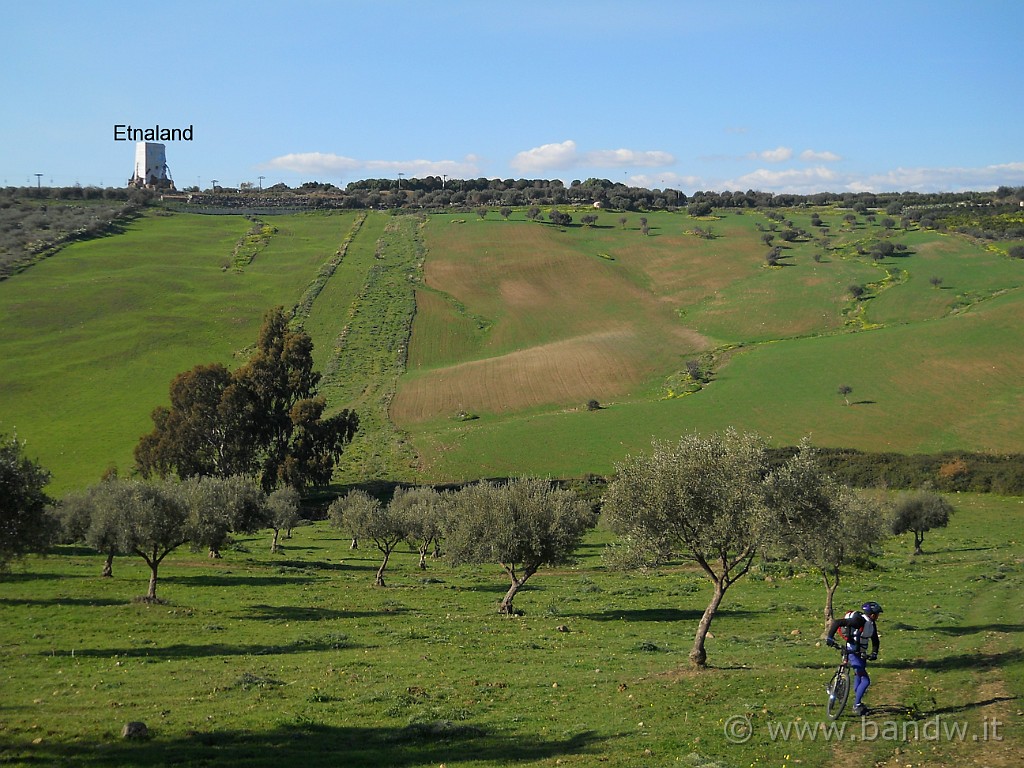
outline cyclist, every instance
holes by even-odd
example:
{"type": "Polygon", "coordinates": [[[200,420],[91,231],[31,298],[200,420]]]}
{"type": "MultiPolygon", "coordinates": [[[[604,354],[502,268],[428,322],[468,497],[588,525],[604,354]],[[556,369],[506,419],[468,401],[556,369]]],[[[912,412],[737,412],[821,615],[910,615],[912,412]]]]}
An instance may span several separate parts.
{"type": "Polygon", "coordinates": [[[869,601],[863,604],[860,611],[850,611],[842,618],[833,620],[828,627],[826,643],[832,647],[839,647],[834,636],[838,630],[846,630],[840,632],[846,641],[845,649],[848,654],[849,663],[855,674],[854,688],[855,696],[854,713],[859,716],[869,715],[869,710],[863,703],[862,699],[870,684],[866,661],[877,660],[880,644],[880,639],[877,624],[878,619],[883,610],[877,602],[869,601]],[[871,646],[870,654],[868,650],[869,642],[871,646]]]}

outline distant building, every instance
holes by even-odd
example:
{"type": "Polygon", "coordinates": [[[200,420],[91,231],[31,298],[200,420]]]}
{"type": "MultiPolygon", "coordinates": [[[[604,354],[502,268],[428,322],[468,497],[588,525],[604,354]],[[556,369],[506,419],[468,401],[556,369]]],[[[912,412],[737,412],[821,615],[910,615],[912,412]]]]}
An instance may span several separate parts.
{"type": "Polygon", "coordinates": [[[129,186],[157,189],[174,189],[174,184],[167,165],[165,145],[160,143],[144,142],[137,142],[136,147],[134,172],[128,182],[129,186]]]}

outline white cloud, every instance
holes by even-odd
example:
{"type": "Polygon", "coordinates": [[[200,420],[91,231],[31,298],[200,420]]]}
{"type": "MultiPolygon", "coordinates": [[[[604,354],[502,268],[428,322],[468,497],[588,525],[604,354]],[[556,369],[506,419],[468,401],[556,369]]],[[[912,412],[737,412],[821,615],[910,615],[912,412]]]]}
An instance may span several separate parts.
{"type": "Polygon", "coordinates": [[[579,156],[577,152],[575,142],[570,139],[561,143],[551,143],[517,153],[509,164],[512,169],[525,174],[540,172],[555,169],[566,169],[574,167],[578,162],[579,156]]]}
{"type": "Polygon", "coordinates": [[[1016,186],[1024,184],[1024,161],[973,168],[965,167],[931,168],[899,168],[879,174],[874,174],[851,180],[847,188],[853,191],[947,191],[951,192],[973,190],[977,191],[994,189],[1001,185],[1016,186]]]}
{"type": "Polygon", "coordinates": [[[583,156],[582,165],[601,167],[664,167],[675,163],[675,157],[669,153],[660,151],[638,151],[626,149],[618,149],[616,150],[600,150],[588,153],[583,156]]]}
{"type": "Polygon", "coordinates": [[[748,157],[774,163],[788,161],[793,155],[793,149],[786,147],[780,146],[772,150],[767,150],[757,153],[751,153],[748,157]]]}
{"type": "Polygon", "coordinates": [[[579,153],[575,140],[568,140],[563,142],[547,144],[517,153],[509,163],[510,167],[517,172],[529,174],[553,170],[567,170],[579,167],[612,168],[645,167],[663,167],[671,165],[676,161],[674,156],[667,152],[659,151],[640,151],[628,149],[598,150],[579,153]]]}
{"type": "Polygon", "coordinates": [[[445,175],[464,178],[473,178],[479,175],[478,158],[469,154],[461,161],[444,160],[436,161],[419,159],[413,160],[360,160],[331,153],[309,152],[287,154],[272,159],[260,166],[264,169],[285,171],[309,177],[360,174],[371,176],[405,174],[415,177],[436,176],[445,175]]]}
{"type": "Polygon", "coordinates": [[[316,152],[308,153],[293,153],[274,158],[263,165],[267,169],[284,170],[299,173],[320,173],[335,174],[357,170],[361,167],[361,163],[355,159],[336,155],[316,152]]]}
{"type": "Polygon", "coordinates": [[[764,191],[809,194],[826,191],[833,192],[900,192],[904,191],[935,192],[981,191],[994,189],[1001,185],[1012,186],[1024,186],[1024,161],[979,167],[913,168],[899,168],[889,171],[871,174],[840,173],[822,165],[798,169],[773,170],[762,168],[736,178],[711,183],[707,188],[722,190],[752,189],[764,191]]]}
{"type": "Polygon", "coordinates": [[[828,151],[822,151],[820,152],[809,149],[805,149],[800,155],[800,159],[806,162],[839,162],[842,158],[838,154],[828,151]]]}
{"type": "Polygon", "coordinates": [[[839,177],[834,171],[823,166],[811,167],[813,168],[777,170],[759,169],[732,180],[723,181],[720,189],[741,190],[751,189],[765,191],[783,191],[805,194],[837,189],[839,177]]]}

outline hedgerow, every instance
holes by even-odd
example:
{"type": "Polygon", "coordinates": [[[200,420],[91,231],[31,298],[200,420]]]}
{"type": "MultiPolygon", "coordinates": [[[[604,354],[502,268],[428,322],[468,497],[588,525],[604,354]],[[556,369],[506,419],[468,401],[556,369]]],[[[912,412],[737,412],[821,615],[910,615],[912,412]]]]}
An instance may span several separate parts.
{"type": "MultiPolygon", "coordinates": [[[[950,452],[935,454],[870,453],[847,448],[818,448],[817,453],[820,460],[840,481],[852,486],[864,488],[916,489],[930,487],[943,492],[976,492],[1003,495],[1024,495],[1024,454],[993,455],[976,453],[950,452]]],[[[773,463],[781,463],[795,452],[796,448],[788,447],[770,451],[773,463]]]]}

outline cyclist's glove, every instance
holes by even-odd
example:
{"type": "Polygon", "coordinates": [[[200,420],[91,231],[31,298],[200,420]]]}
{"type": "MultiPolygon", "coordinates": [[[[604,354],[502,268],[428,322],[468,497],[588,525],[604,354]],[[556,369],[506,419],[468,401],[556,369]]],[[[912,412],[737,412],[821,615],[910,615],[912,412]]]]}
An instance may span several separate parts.
{"type": "Polygon", "coordinates": [[[873,661],[877,660],[878,656],[878,654],[876,653],[872,653],[867,656],[867,660],[869,661],[873,661]]]}
{"type": "Polygon", "coordinates": [[[834,648],[838,648],[839,644],[835,640],[833,637],[828,637],[826,641],[827,646],[834,648]]]}

